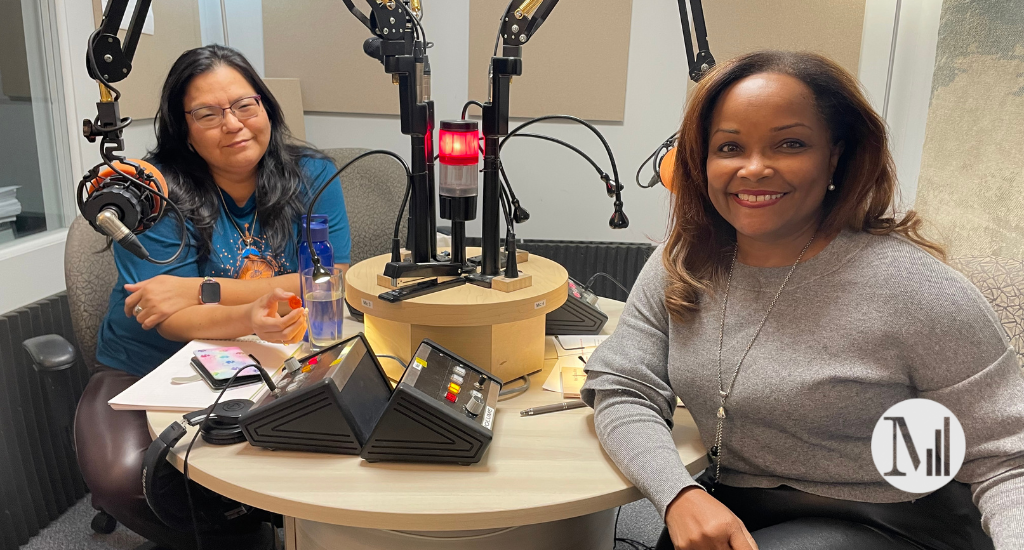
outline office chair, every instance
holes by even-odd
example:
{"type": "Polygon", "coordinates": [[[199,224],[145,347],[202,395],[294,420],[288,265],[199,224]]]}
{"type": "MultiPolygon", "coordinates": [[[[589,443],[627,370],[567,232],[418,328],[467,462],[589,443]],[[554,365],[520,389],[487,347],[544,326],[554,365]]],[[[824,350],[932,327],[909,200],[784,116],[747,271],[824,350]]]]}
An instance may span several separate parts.
{"type": "MultiPolygon", "coordinates": [[[[61,336],[52,334],[39,336],[25,341],[23,345],[33,362],[33,368],[44,375],[50,411],[58,425],[67,435],[68,444],[74,446],[72,430],[76,404],[71,388],[70,371],[80,353],[91,376],[97,366],[95,356],[98,330],[107,310],[110,293],[117,278],[117,271],[111,251],[105,249],[106,238],[92,229],[85,219],[79,215],[70,226],[65,246],[64,270],[73,328],[79,347],[78,351],[61,336]]],[[[108,534],[114,531],[118,522],[101,508],[91,522],[92,529],[97,533],[108,534]]]]}
{"type": "Polygon", "coordinates": [[[981,292],[996,312],[1016,352],[1020,364],[1024,369],[1024,261],[1020,260],[990,256],[966,256],[951,258],[948,263],[969,279],[981,292]]]}
{"type": "MultiPolygon", "coordinates": [[[[350,167],[340,176],[349,222],[352,245],[351,252],[351,265],[355,264],[365,259],[390,252],[391,239],[394,229],[394,223],[405,192],[406,176],[403,168],[393,159],[374,155],[361,160],[350,167]]],[[[370,149],[352,148],[339,148],[322,150],[340,166],[370,149]]],[[[400,237],[404,243],[407,229],[407,215],[401,222],[400,237]]]]}

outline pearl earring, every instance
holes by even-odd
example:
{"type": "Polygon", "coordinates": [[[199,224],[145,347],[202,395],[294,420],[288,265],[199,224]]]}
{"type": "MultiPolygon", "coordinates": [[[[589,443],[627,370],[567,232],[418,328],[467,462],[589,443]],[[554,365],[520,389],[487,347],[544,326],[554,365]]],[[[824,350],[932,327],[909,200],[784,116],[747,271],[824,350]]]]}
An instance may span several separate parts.
{"type": "Polygon", "coordinates": [[[829,191],[833,191],[837,188],[836,187],[833,182],[832,178],[830,178],[830,182],[827,188],[829,191]]]}

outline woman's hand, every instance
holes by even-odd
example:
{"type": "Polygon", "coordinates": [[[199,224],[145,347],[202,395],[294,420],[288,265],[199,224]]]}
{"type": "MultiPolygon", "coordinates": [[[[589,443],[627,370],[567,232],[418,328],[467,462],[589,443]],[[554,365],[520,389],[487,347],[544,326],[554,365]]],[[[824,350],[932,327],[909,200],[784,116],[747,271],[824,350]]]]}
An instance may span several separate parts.
{"type": "Polygon", "coordinates": [[[125,300],[125,315],[134,316],[146,331],[156,326],[175,313],[190,306],[199,305],[199,285],[202,279],[179,277],[168,275],[159,275],[137,283],[124,285],[125,290],[131,293],[125,300]],[[141,308],[136,316],[136,307],[141,308]]]}
{"type": "Polygon", "coordinates": [[[265,295],[251,304],[250,316],[253,332],[261,339],[268,342],[289,344],[301,341],[307,328],[306,311],[302,308],[293,309],[283,317],[278,313],[278,302],[286,302],[295,294],[277,288],[272,292],[265,295]]]}
{"type": "Polygon", "coordinates": [[[668,507],[666,513],[666,523],[671,539],[676,550],[757,550],[757,545],[739,518],[732,513],[729,509],[699,487],[693,486],[682,490],[668,507]]]}

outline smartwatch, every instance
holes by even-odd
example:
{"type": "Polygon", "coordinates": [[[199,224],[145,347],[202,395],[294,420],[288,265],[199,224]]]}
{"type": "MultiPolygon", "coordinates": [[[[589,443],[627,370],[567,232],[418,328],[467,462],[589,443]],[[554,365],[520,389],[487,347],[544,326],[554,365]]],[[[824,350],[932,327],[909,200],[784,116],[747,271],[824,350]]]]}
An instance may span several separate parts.
{"type": "Polygon", "coordinates": [[[200,286],[199,298],[201,304],[216,304],[220,302],[221,296],[221,290],[219,282],[211,277],[205,277],[200,286]]]}

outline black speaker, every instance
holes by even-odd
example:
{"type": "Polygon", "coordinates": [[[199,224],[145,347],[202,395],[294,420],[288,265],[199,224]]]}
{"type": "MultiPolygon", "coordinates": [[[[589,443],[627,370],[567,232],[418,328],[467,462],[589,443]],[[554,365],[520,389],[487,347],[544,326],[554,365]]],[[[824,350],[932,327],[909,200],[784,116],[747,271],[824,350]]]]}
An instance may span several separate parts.
{"type": "Polygon", "coordinates": [[[599,334],[608,320],[607,315],[596,306],[597,296],[571,277],[568,282],[568,296],[566,302],[559,308],[547,314],[546,319],[545,332],[549,335],[590,335],[599,334]]]}
{"type": "Polygon", "coordinates": [[[297,369],[281,378],[276,393],[268,393],[240,417],[239,425],[246,439],[254,446],[277,449],[342,454],[359,454],[391,398],[392,389],[385,373],[362,333],[338,343],[309,358],[297,369]]]}
{"type": "Polygon", "coordinates": [[[472,464],[480,461],[491,440],[496,404],[503,382],[496,377],[426,338],[421,343],[359,456],[368,461],[403,461],[472,464]]]}

